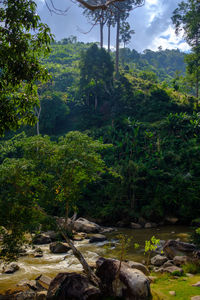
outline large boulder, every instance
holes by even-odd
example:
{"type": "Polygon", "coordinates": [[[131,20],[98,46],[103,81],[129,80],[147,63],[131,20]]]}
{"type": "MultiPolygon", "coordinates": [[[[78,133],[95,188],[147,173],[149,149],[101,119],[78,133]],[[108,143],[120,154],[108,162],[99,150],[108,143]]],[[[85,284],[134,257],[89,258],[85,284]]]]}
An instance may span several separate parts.
{"type": "Polygon", "coordinates": [[[71,251],[71,249],[67,243],[58,242],[54,242],[50,244],[49,248],[52,253],[56,254],[67,253],[70,249],[71,251]]]}
{"type": "Polygon", "coordinates": [[[74,223],[74,229],[78,232],[95,233],[99,233],[101,231],[101,227],[97,224],[89,221],[83,218],[81,218],[77,219],[74,223]]]}
{"type": "Polygon", "coordinates": [[[100,290],[96,287],[88,280],[86,276],[80,274],[74,273],[59,273],[51,282],[47,295],[47,300],[55,300],[53,299],[60,300],[70,299],[73,300],[98,300],[102,299],[100,290]]]}
{"type": "Polygon", "coordinates": [[[109,259],[104,259],[100,258],[97,262],[97,268],[96,275],[100,278],[104,288],[105,295],[118,297],[122,297],[127,300],[141,300],[150,299],[151,294],[150,291],[150,282],[148,278],[140,271],[136,269],[132,269],[127,263],[121,262],[121,266],[119,260],[109,259]]]}
{"type": "Polygon", "coordinates": [[[173,259],[176,256],[192,256],[196,248],[195,245],[178,241],[176,240],[168,240],[165,244],[163,248],[163,250],[165,254],[169,259],[173,259]]]}
{"type": "Polygon", "coordinates": [[[89,243],[103,242],[103,241],[107,240],[106,236],[101,234],[95,234],[91,236],[89,240],[89,243]]]}
{"type": "Polygon", "coordinates": [[[129,261],[125,262],[133,269],[135,269],[139,270],[145,274],[145,275],[149,275],[149,271],[147,267],[144,265],[140,263],[133,261],[129,261]]]}
{"type": "Polygon", "coordinates": [[[166,261],[167,263],[167,259],[168,260],[166,256],[161,255],[157,255],[151,258],[151,264],[155,266],[162,266],[166,261]]]}

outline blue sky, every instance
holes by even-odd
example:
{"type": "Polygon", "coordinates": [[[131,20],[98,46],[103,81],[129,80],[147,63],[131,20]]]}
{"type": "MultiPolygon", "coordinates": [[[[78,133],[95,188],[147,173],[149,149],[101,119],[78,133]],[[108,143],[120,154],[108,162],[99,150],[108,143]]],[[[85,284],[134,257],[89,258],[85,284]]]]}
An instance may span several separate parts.
{"type": "MultiPolygon", "coordinates": [[[[175,35],[174,29],[171,20],[172,13],[177,7],[181,0],[146,0],[145,6],[132,11],[128,20],[133,30],[134,28],[135,32],[130,43],[128,46],[135,49],[140,52],[146,49],[157,50],[160,45],[164,49],[174,49],[178,48],[182,51],[188,51],[189,49],[187,44],[182,38],[175,35]]],[[[91,26],[82,14],[82,9],[75,4],[75,0],[72,2],[69,0],[53,0],[57,8],[64,9],[68,8],[68,12],[65,16],[51,15],[44,2],[44,0],[37,0],[38,8],[38,12],[43,22],[47,23],[50,27],[57,40],[73,35],[77,36],[79,41],[88,42],[92,42],[99,41],[99,28],[97,24],[90,32],[91,26]]],[[[111,43],[114,48],[115,45],[115,29],[113,29],[111,35],[111,43]]],[[[104,44],[107,45],[107,29],[105,26],[104,35],[104,44]]]]}

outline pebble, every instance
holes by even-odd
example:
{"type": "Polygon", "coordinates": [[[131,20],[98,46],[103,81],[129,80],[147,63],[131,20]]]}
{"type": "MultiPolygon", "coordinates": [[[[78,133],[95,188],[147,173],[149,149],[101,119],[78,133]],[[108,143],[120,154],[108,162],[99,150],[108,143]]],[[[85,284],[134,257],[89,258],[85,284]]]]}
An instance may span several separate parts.
{"type": "Polygon", "coordinates": [[[172,296],[176,296],[176,292],[174,291],[169,291],[169,294],[172,296]]]}

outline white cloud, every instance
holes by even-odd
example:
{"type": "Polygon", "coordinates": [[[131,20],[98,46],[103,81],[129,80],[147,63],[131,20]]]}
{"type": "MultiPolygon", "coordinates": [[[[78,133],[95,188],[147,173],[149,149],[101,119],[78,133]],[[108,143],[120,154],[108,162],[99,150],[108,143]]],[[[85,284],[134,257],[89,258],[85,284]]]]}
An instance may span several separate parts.
{"type": "MultiPolygon", "coordinates": [[[[132,40],[129,47],[141,52],[145,49],[149,49],[156,50],[161,45],[163,49],[168,48],[169,49],[178,48],[186,52],[189,48],[187,44],[181,41],[181,38],[175,36],[174,30],[172,26],[171,17],[174,10],[178,5],[181,0],[146,0],[145,6],[138,8],[131,13],[128,20],[131,26],[135,31],[135,35],[133,35],[132,40]]],[[[44,22],[48,24],[55,35],[57,40],[59,40],[70,35],[76,35],[80,41],[89,42],[99,41],[99,27],[95,26],[91,32],[87,34],[83,34],[83,32],[87,32],[91,27],[88,23],[86,18],[82,14],[83,10],[75,4],[66,0],[54,0],[58,8],[66,9],[68,7],[70,8],[66,16],[51,15],[44,3],[44,0],[36,0],[38,4],[38,8],[39,14],[44,22]]],[[[111,42],[114,47],[115,41],[116,29],[112,29],[111,42]]],[[[107,30],[106,26],[104,32],[104,44],[107,44],[107,30]]]]}

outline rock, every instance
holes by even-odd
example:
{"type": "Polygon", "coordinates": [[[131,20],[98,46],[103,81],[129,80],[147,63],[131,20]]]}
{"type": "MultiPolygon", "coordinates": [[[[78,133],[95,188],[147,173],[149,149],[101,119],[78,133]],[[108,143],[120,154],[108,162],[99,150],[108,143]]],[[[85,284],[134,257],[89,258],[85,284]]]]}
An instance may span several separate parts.
{"type": "Polygon", "coordinates": [[[9,290],[4,294],[6,295],[0,295],[0,300],[34,300],[36,299],[36,295],[35,291],[27,289],[29,288],[27,287],[20,287],[22,288],[17,288],[14,290],[9,290]]]}
{"type": "Polygon", "coordinates": [[[163,273],[164,272],[164,268],[163,267],[157,268],[159,267],[156,267],[152,270],[156,273],[163,273]]]}
{"type": "Polygon", "coordinates": [[[31,281],[27,281],[25,284],[30,288],[35,291],[38,290],[37,281],[35,280],[29,280],[31,281]]]}
{"type": "Polygon", "coordinates": [[[37,245],[47,244],[51,243],[51,240],[49,236],[42,233],[43,234],[36,235],[33,239],[33,243],[37,245]]]}
{"type": "Polygon", "coordinates": [[[157,277],[155,276],[150,276],[148,277],[151,283],[154,283],[157,279],[157,277]]]}
{"type": "Polygon", "coordinates": [[[163,264],[163,268],[165,268],[170,267],[174,265],[172,260],[169,260],[163,264]]]}
{"type": "Polygon", "coordinates": [[[39,276],[35,279],[37,283],[37,284],[40,288],[48,290],[51,280],[51,278],[47,276],[43,275],[41,275],[39,276]]]}
{"type": "Polygon", "coordinates": [[[11,274],[17,272],[15,271],[19,270],[19,266],[15,263],[11,263],[8,265],[4,266],[4,268],[3,273],[7,274],[11,274]]]}
{"type": "Polygon", "coordinates": [[[101,242],[107,240],[106,236],[101,234],[96,234],[91,236],[89,241],[90,243],[101,242]]]}
{"type": "Polygon", "coordinates": [[[82,231],[80,232],[93,233],[99,233],[101,231],[101,227],[97,224],[89,221],[83,218],[81,218],[77,219],[74,223],[74,229],[79,232],[82,231]]]}
{"type": "Polygon", "coordinates": [[[169,216],[168,215],[165,219],[165,223],[168,224],[172,225],[176,224],[179,220],[177,217],[169,216]]]}
{"type": "Polygon", "coordinates": [[[172,274],[172,275],[183,274],[183,269],[176,266],[172,266],[170,267],[164,268],[163,271],[164,272],[172,274]]]}
{"type": "Polygon", "coordinates": [[[166,261],[167,263],[167,259],[168,260],[166,256],[158,255],[157,255],[152,258],[151,259],[151,264],[155,266],[162,266],[166,261]]]}
{"type": "Polygon", "coordinates": [[[130,225],[131,228],[134,229],[141,229],[142,228],[142,224],[141,226],[140,224],[131,222],[130,225]]]}
{"type": "Polygon", "coordinates": [[[43,257],[43,252],[41,248],[36,248],[34,252],[34,257],[37,258],[43,257]]]}
{"type": "Polygon", "coordinates": [[[100,233],[110,233],[108,232],[116,231],[116,228],[111,227],[107,227],[103,228],[102,226],[100,233]]]}
{"type": "Polygon", "coordinates": [[[136,269],[139,270],[145,274],[145,275],[149,275],[149,271],[147,267],[144,265],[140,263],[132,261],[128,261],[126,262],[132,269],[136,269]]]}
{"type": "Polygon", "coordinates": [[[156,244],[156,248],[153,252],[161,255],[163,252],[163,247],[166,241],[164,240],[160,240],[158,244],[156,244]]]}
{"type": "Polygon", "coordinates": [[[195,296],[191,297],[191,300],[200,300],[200,295],[195,296]]]}
{"type": "Polygon", "coordinates": [[[80,241],[84,240],[84,237],[77,234],[75,235],[73,235],[73,240],[76,241],[80,241]]]}
{"type": "Polygon", "coordinates": [[[194,275],[195,274],[188,273],[184,274],[188,277],[193,277],[194,275]]]}
{"type": "Polygon", "coordinates": [[[67,253],[70,249],[71,251],[71,249],[67,243],[58,242],[54,242],[50,244],[49,248],[52,253],[56,254],[67,253]]]}
{"type": "Polygon", "coordinates": [[[157,226],[157,224],[156,223],[148,222],[149,223],[145,223],[144,227],[145,229],[156,228],[157,226]]]}
{"type": "Polygon", "coordinates": [[[172,296],[176,296],[176,292],[174,291],[169,291],[169,294],[172,296]]]}
{"type": "Polygon", "coordinates": [[[98,300],[102,299],[100,290],[91,283],[87,278],[87,277],[81,274],[73,273],[59,273],[51,282],[47,295],[47,300],[55,300],[53,299],[60,300],[68,299],[79,300],[91,300],[93,299],[98,300]]]}
{"type": "Polygon", "coordinates": [[[163,248],[163,250],[165,254],[169,259],[173,259],[176,256],[184,256],[182,255],[190,256],[192,255],[196,248],[195,245],[187,243],[181,242],[174,240],[168,240],[165,244],[163,248]]]}
{"type": "Polygon", "coordinates": [[[188,260],[187,256],[176,256],[173,258],[173,262],[176,266],[180,266],[186,264],[186,263],[188,260]]]}
{"type": "Polygon", "coordinates": [[[104,290],[105,295],[112,296],[121,297],[127,300],[133,299],[137,299],[144,300],[150,298],[150,282],[148,278],[140,271],[132,268],[127,264],[122,261],[120,269],[119,271],[120,261],[112,259],[103,259],[103,261],[101,257],[100,261],[100,265],[97,260],[97,269],[96,274],[101,280],[104,287],[105,285],[105,292],[104,290]]]}
{"type": "Polygon", "coordinates": [[[200,281],[194,284],[191,285],[195,287],[200,287],[200,281]]]}
{"type": "Polygon", "coordinates": [[[127,221],[120,220],[122,221],[118,221],[116,224],[117,227],[121,227],[122,228],[127,227],[128,223],[127,225],[127,221]]]}
{"type": "Polygon", "coordinates": [[[40,291],[38,292],[37,292],[36,296],[36,300],[46,300],[47,295],[47,291],[40,291]]]}
{"type": "Polygon", "coordinates": [[[58,241],[60,236],[59,233],[58,233],[54,231],[49,231],[42,233],[47,236],[51,239],[52,242],[57,241],[58,241]]]}

